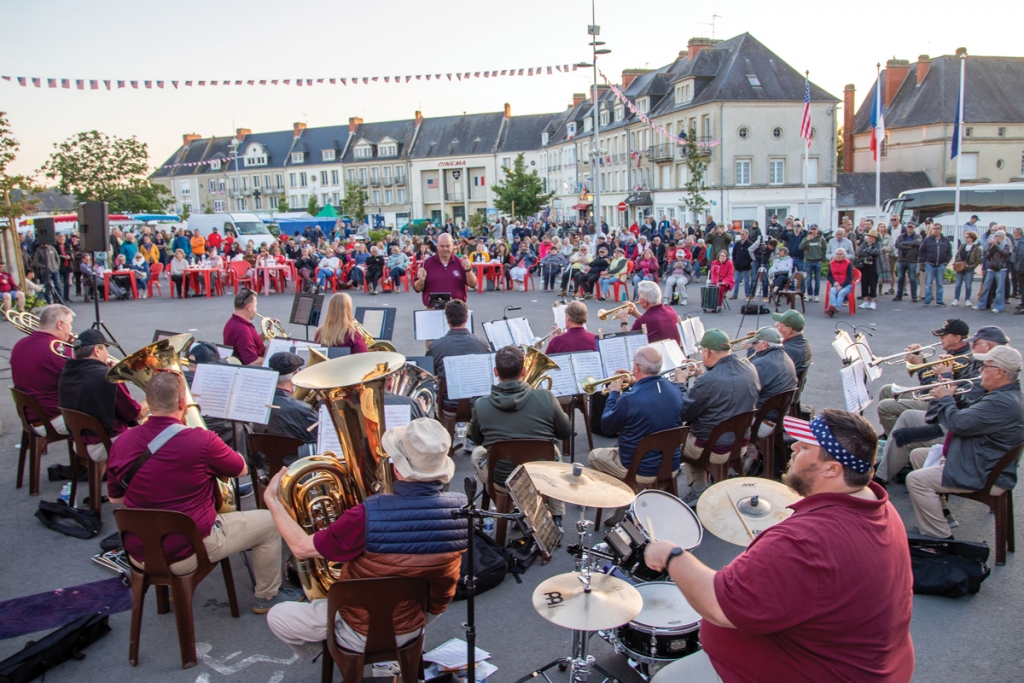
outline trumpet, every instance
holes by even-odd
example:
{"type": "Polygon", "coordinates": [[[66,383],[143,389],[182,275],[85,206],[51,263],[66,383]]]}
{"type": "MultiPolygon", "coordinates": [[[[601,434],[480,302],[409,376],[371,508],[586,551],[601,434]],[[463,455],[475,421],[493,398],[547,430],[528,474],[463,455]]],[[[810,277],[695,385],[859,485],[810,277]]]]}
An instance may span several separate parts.
{"type": "Polygon", "coordinates": [[[279,319],[269,317],[256,313],[255,315],[261,319],[261,330],[265,339],[270,340],[276,338],[289,339],[290,335],[279,319]]]}
{"type": "Polygon", "coordinates": [[[873,367],[883,364],[890,365],[898,365],[904,362],[904,357],[910,353],[915,353],[919,354],[924,358],[931,358],[938,352],[933,348],[941,344],[940,341],[935,343],[921,347],[913,351],[905,351],[887,356],[883,357],[873,357],[870,364],[873,367]]]}
{"type": "Polygon", "coordinates": [[[598,318],[603,321],[614,315],[621,310],[626,309],[635,310],[635,304],[632,302],[631,301],[609,310],[603,309],[598,310],[598,318]]]}
{"type": "MultiPolygon", "coordinates": [[[[582,384],[583,391],[587,394],[595,394],[602,385],[609,385],[614,382],[621,382],[624,388],[629,388],[634,382],[633,374],[628,373],[619,373],[612,376],[601,379],[596,379],[592,377],[585,377],[582,384]]],[[[609,388],[606,386],[601,393],[604,394],[609,394],[609,388]]]]}
{"type": "Polygon", "coordinates": [[[957,395],[969,393],[973,389],[974,383],[981,378],[971,378],[967,379],[950,380],[921,386],[906,386],[892,385],[892,392],[893,398],[898,401],[904,398],[909,398],[914,400],[923,401],[931,400],[930,392],[933,388],[946,386],[951,387],[956,387],[954,394],[957,395]]]}
{"type": "Polygon", "coordinates": [[[740,347],[731,349],[733,350],[738,350],[748,343],[756,336],[756,331],[750,333],[743,337],[734,340],[730,340],[729,343],[730,347],[740,347]]]}
{"type": "MultiPolygon", "coordinates": [[[[931,368],[937,365],[952,362],[954,372],[961,371],[970,365],[971,354],[963,354],[955,357],[942,359],[938,359],[923,363],[918,364],[906,363],[906,369],[909,374],[913,374],[918,371],[927,368],[931,368]]],[[[930,370],[921,375],[922,378],[936,375],[934,370],[930,370]]]]}

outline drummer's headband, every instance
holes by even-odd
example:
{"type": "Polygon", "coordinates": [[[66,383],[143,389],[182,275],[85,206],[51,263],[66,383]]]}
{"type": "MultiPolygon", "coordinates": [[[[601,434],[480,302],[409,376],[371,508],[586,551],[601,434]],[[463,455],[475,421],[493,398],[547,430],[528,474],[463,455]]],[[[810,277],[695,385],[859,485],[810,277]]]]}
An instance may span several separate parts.
{"type": "Polygon", "coordinates": [[[798,441],[822,447],[829,455],[846,467],[860,473],[866,473],[872,469],[872,465],[847,451],[832,434],[824,419],[819,416],[809,422],[787,416],[784,420],[784,428],[787,433],[798,441]]]}

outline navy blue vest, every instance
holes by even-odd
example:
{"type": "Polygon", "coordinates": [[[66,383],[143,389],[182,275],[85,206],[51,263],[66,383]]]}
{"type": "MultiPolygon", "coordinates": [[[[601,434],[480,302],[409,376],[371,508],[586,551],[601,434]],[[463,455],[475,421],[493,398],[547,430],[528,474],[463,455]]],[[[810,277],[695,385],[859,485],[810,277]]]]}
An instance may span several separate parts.
{"type": "Polygon", "coordinates": [[[466,504],[466,497],[461,494],[441,492],[443,485],[438,482],[416,482],[394,481],[392,494],[377,494],[366,499],[364,503],[366,514],[366,536],[365,547],[367,552],[386,554],[434,554],[461,551],[467,549],[468,523],[464,518],[454,519],[451,512],[466,504]]]}

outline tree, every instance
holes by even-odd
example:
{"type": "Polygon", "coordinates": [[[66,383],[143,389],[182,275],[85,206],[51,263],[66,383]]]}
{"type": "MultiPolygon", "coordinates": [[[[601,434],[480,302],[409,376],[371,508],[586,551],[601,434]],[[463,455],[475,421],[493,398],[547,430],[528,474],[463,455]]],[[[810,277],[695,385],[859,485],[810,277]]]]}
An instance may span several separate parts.
{"type": "Polygon", "coordinates": [[[526,172],[524,153],[519,153],[516,158],[511,169],[504,166],[505,176],[501,182],[490,187],[496,196],[494,202],[496,209],[514,218],[534,215],[554,196],[554,192],[545,193],[542,181],[536,171],[526,172]]]}
{"type": "Polygon", "coordinates": [[[204,205],[204,214],[212,214],[214,213],[211,203],[210,205],[209,203],[204,205]]]}
{"type": "Polygon", "coordinates": [[[123,139],[109,136],[94,130],[77,134],[60,143],[54,143],[55,151],[40,170],[48,178],[57,180],[57,187],[62,193],[73,195],[78,202],[103,201],[108,203],[111,212],[162,212],[167,210],[172,201],[169,190],[161,185],[153,185],[148,178],[149,162],[147,145],[136,138],[123,139]]]}
{"type": "Polygon", "coordinates": [[[22,258],[13,256],[18,248],[16,235],[12,239],[8,234],[12,227],[16,230],[17,219],[34,209],[33,194],[41,189],[35,186],[31,179],[23,175],[8,175],[8,168],[15,158],[20,145],[10,128],[6,113],[0,110],[0,219],[4,220],[0,228],[0,238],[2,238],[2,250],[12,271],[17,273],[19,282],[23,282],[22,258]]]}
{"type": "Polygon", "coordinates": [[[307,206],[307,210],[310,215],[315,216],[319,213],[320,209],[318,204],[317,199],[315,194],[311,194],[307,206]]]}
{"type": "Polygon", "coordinates": [[[467,226],[475,232],[486,225],[486,217],[482,211],[476,211],[470,215],[467,222],[467,226]]]}
{"type": "Polygon", "coordinates": [[[347,182],[345,195],[341,203],[341,212],[361,224],[366,216],[365,201],[366,203],[366,194],[358,184],[354,182],[347,182]]]}
{"type": "Polygon", "coordinates": [[[843,134],[844,130],[842,126],[838,128],[836,143],[836,167],[841,173],[843,168],[844,150],[843,134]]]}
{"type": "Polygon", "coordinates": [[[292,211],[287,196],[282,195],[278,198],[277,209],[279,212],[286,213],[292,211]]]}
{"type": "Polygon", "coordinates": [[[687,193],[684,199],[684,203],[693,216],[695,221],[699,223],[703,217],[703,213],[708,204],[702,193],[706,189],[705,178],[707,167],[707,158],[711,155],[708,150],[696,144],[696,132],[691,130],[683,147],[683,151],[690,177],[684,187],[687,193]]]}

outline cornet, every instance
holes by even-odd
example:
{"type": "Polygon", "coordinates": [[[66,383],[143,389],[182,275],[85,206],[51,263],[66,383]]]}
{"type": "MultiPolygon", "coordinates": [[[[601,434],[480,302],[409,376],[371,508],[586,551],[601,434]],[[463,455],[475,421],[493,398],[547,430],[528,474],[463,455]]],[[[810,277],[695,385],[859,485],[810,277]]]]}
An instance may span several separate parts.
{"type": "Polygon", "coordinates": [[[626,309],[635,310],[635,304],[632,302],[626,302],[626,303],[609,310],[601,309],[598,312],[598,318],[603,321],[614,315],[621,310],[626,309]]]}
{"type": "MultiPolygon", "coordinates": [[[[585,394],[595,394],[602,385],[609,385],[614,382],[621,382],[624,389],[628,388],[635,382],[631,373],[620,373],[603,379],[596,379],[592,377],[587,377],[583,379],[582,388],[585,394]]],[[[609,388],[606,386],[601,393],[604,394],[609,394],[609,388]]]]}
{"type": "Polygon", "coordinates": [[[956,387],[954,394],[957,395],[969,393],[973,389],[974,383],[981,378],[972,378],[968,379],[951,380],[920,386],[906,386],[892,385],[892,394],[894,399],[898,401],[904,398],[909,398],[914,400],[923,401],[931,400],[930,392],[933,388],[946,386],[949,387],[956,387]]]}
{"type": "MultiPolygon", "coordinates": [[[[963,354],[955,357],[942,359],[938,359],[923,363],[918,364],[906,363],[906,369],[909,374],[913,374],[918,371],[927,368],[931,368],[937,365],[952,362],[954,372],[960,371],[966,368],[970,364],[971,354],[963,354]]],[[[922,378],[935,375],[934,369],[921,374],[922,378]]]]}
{"type": "Polygon", "coordinates": [[[924,358],[931,358],[938,352],[933,348],[941,344],[940,341],[935,343],[921,347],[913,351],[905,351],[885,357],[873,357],[870,364],[873,367],[883,364],[890,365],[898,365],[904,362],[905,356],[911,353],[919,354],[924,358]]]}

